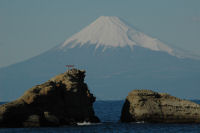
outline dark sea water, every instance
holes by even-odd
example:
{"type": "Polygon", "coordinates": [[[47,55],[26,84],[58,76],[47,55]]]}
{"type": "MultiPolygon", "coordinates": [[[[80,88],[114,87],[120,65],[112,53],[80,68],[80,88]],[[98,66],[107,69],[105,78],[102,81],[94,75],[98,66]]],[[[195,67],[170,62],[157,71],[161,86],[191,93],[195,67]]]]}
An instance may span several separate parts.
{"type": "MultiPolygon", "coordinates": [[[[101,119],[102,123],[98,124],[86,124],[88,123],[78,126],[69,126],[54,128],[4,128],[0,128],[0,133],[200,133],[200,124],[159,124],[139,123],[128,123],[130,124],[124,123],[120,123],[119,120],[122,106],[124,101],[96,101],[94,105],[94,108],[97,116],[101,119]]],[[[196,101],[194,102],[200,103],[200,101],[196,101]]]]}

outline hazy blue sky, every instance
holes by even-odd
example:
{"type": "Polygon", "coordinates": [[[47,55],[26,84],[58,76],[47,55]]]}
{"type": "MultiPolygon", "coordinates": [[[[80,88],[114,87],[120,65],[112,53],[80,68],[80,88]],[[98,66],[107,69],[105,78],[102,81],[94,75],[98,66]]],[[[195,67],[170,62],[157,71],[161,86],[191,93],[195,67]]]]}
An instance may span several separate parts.
{"type": "Polygon", "coordinates": [[[159,39],[169,45],[179,47],[193,52],[200,55],[200,0],[0,0],[0,67],[4,66],[24,60],[41,53],[61,43],[66,39],[86,26],[100,16],[117,16],[125,20],[138,29],[143,32],[159,39]]]}

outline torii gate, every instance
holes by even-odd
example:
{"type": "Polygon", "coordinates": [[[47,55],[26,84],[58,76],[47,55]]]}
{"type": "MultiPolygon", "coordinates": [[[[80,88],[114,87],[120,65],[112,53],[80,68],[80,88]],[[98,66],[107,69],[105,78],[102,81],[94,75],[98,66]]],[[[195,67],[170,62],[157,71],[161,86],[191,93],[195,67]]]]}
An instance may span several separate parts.
{"type": "Polygon", "coordinates": [[[71,68],[74,68],[74,65],[67,65],[65,66],[69,69],[68,70],[71,68]]]}

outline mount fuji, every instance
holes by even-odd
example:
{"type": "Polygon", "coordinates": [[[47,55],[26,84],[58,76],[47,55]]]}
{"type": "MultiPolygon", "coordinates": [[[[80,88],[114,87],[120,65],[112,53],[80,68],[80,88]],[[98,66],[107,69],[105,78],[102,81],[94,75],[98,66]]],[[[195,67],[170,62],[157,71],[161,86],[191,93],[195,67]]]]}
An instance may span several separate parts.
{"type": "Polygon", "coordinates": [[[74,64],[76,68],[85,69],[87,73],[86,79],[90,89],[96,96],[100,100],[115,100],[124,99],[130,90],[143,88],[158,91],[170,93],[183,98],[199,98],[200,88],[200,61],[197,57],[171,47],[157,39],[149,36],[133,28],[125,23],[117,17],[101,16],[94,21],[79,32],[75,34],[62,43],[44,53],[25,61],[0,69],[0,100],[11,100],[20,96],[27,89],[37,84],[41,83],[58,74],[66,70],[65,65],[70,64],[74,64]]]}

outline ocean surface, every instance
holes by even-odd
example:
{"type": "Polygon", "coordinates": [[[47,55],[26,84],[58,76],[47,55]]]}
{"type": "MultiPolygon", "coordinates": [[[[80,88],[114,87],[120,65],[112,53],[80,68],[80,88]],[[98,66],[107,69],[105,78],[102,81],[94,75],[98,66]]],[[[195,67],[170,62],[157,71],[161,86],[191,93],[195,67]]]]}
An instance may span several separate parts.
{"type": "MultiPolygon", "coordinates": [[[[200,124],[160,124],[140,123],[121,123],[119,122],[121,110],[124,101],[96,101],[94,105],[94,107],[96,114],[101,120],[102,122],[98,124],[80,123],[80,125],[78,126],[69,126],[54,128],[50,127],[44,128],[0,128],[0,133],[200,133],[200,124]]],[[[199,103],[200,103],[200,101],[193,101],[199,103]]]]}

